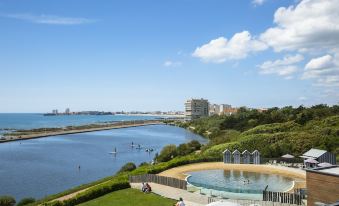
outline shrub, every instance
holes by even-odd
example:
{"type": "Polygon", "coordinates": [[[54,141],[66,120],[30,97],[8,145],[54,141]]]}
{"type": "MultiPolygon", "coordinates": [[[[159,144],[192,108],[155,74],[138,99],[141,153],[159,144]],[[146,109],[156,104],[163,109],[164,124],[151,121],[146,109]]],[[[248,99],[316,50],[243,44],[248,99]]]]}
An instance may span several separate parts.
{"type": "Polygon", "coordinates": [[[115,191],[123,189],[130,188],[129,182],[127,181],[127,177],[126,179],[122,179],[116,178],[116,179],[100,185],[95,186],[81,193],[70,199],[63,201],[63,205],[68,206],[73,206],[99,197],[109,193],[115,191]]]}
{"type": "Polygon", "coordinates": [[[10,196],[0,196],[0,206],[14,206],[16,202],[14,198],[10,196]]]}
{"type": "Polygon", "coordinates": [[[168,145],[164,147],[161,151],[159,156],[157,157],[157,161],[161,162],[165,162],[170,160],[177,155],[177,152],[176,145],[170,144],[172,145],[168,145]]]}
{"type": "Polygon", "coordinates": [[[200,142],[196,140],[192,140],[191,142],[187,143],[188,146],[192,148],[194,149],[192,150],[198,150],[202,147],[201,146],[200,142]]]}
{"type": "Polygon", "coordinates": [[[28,204],[36,202],[35,201],[35,199],[30,197],[28,198],[24,198],[20,201],[19,202],[16,206],[23,206],[28,204]]]}
{"type": "Polygon", "coordinates": [[[133,162],[129,162],[127,163],[123,166],[122,167],[118,172],[119,173],[125,172],[132,171],[136,169],[136,166],[133,162]]]}

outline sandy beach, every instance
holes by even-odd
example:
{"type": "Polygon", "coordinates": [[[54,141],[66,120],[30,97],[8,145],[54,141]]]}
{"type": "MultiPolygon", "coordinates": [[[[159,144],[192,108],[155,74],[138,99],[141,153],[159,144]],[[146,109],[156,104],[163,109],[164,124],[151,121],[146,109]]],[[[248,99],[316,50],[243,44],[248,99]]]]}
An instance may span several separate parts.
{"type": "Polygon", "coordinates": [[[238,170],[255,172],[269,174],[276,174],[294,179],[295,183],[293,189],[300,188],[306,188],[306,172],[302,170],[298,169],[285,167],[281,166],[265,165],[239,164],[225,164],[222,162],[211,162],[207,163],[199,163],[186,165],[174,168],[162,172],[158,175],[176,178],[184,180],[188,177],[187,173],[192,171],[209,170],[219,169],[228,170],[238,170]]]}

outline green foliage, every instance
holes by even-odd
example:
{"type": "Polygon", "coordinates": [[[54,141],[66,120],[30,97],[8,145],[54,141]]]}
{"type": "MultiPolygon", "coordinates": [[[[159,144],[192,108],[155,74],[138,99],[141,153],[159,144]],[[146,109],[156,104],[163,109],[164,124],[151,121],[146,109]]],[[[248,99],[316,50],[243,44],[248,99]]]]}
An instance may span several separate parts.
{"type": "Polygon", "coordinates": [[[305,152],[311,148],[315,148],[322,149],[334,152],[339,151],[339,115],[326,118],[322,120],[312,120],[303,126],[291,121],[283,123],[276,123],[258,126],[245,132],[241,133],[237,140],[222,144],[215,145],[208,148],[204,151],[204,154],[216,157],[221,157],[221,154],[226,148],[232,150],[236,149],[241,150],[247,150],[252,151],[256,149],[259,150],[264,157],[279,157],[284,154],[289,153],[298,156],[305,152]]]}
{"type": "Polygon", "coordinates": [[[176,145],[170,144],[172,145],[168,145],[163,148],[160,153],[158,157],[157,156],[157,161],[161,162],[165,162],[168,161],[174,157],[177,156],[177,150],[176,145]]]}
{"type": "Polygon", "coordinates": [[[201,144],[197,141],[196,140],[192,140],[192,141],[187,143],[181,144],[177,147],[174,145],[168,145],[163,148],[160,154],[161,155],[156,155],[156,160],[159,162],[165,162],[170,160],[178,156],[184,156],[190,154],[195,151],[199,150],[201,148],[201,144]]]}
{"type": "Polygon", "coordinates": [[[225,149],[253,150],[256,149],[260,150],[263,156],[268,157],[277,157],[286,153],[290,153],[297,156],[311,148],[317,148],[335,152],[339,146],[339,105],[329,106],[321,104],[308,108],[301,106],[294,108],[290,106],[281,108],[271,108],[266,111],[259,111],[254,109],[240,108],[236,114],[228,115],[206,117],[187,123],[186,127],[189,128],[195,132],[203,135],[209,139],[209,143],[202,148],[204,154],[210,155],[214,157],[221,157],[221,152],[225,149]]]}
{"type": "Polygon", "coordinates": [[[186,143],[189,148],[192,148],[193,151],[199,150],[201,147],[201,146],[200,142],[196,140],[193,140],[191,141],[187,143],[186,143]]]}
{"type": "Polygon", "coordinates": [[[0,206],[14,206],[16,202],[14,198],[10,196],[0,196],[0,206]]]}
{"type": "Polygon", "coordinates": [[[136,166],[133,162],[129,162],[127,163],[123,166],[121,168],[118,172],[119,173],[125,172],[132,171],[136,169],[136,166]]]}
{"type": "Polygon", "coordinates": [[[240,131],[245,131],[249,129],[253,128],[259,125],[277,123],[281,123],[291,121],[293,121],[298,124],[303,125],[312,120],[318,120],[323,119],[327,117],[335,115],[339,115],[339,105],[335,105],[331,107],[322,104],[307,108],[302,106],[295,108],[289,106],[281,108],[271,108],[266,111],[261,112],[255,109],[240,108],[236,114],[230,115],[214,116],[202,118],[196,120],[185,124],[188,124],[184,126],[194,128],[194,132],[205,135],[210,138],[218,135],[218,131],[226,130],[230,129],[240,131]]]}
{"type": "Polygon", "coordinates": [[[22,206],[30,204],[35,202],[35,199],[30,197],[26,198],[24,198],[18,202],[16,206],[22,206]]]}

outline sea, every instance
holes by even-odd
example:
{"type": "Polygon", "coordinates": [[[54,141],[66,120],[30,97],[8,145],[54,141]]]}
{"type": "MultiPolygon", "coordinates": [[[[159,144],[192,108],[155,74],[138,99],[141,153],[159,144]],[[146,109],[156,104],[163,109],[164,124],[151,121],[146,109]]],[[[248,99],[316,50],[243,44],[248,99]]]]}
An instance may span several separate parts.
{"type": "MultiPolygon", "coordinates": [[[[164,125],[151,125],[147,126],[125,128],[57,136],[36,139],[24,140],[2,143],[0,145],[0,195],[9,195],[15,197],[17,201],[25,197],[32,197],[37,199],[69,189],[76,186],[94,181],[115,174],[122,166],[128,162],[132,162],[138,165],[144,162],[151,162],[157,152],[158,154],[164,146],[170,144],[179,144],[195,140],[206,143],[206,139],[189,131],[179,127],[164,125]],[[142,149],[137,149],[131,146],[132,142],[135,145],[141,144],[142,149]],[[149,153],[144,150],[151,147],[154,151],[149,153]],[[116,150],[116,154],[109,153],[116,150]]],[[[44,116],[41,114],[0,114],[0,128],[22,129],[26,129],[46,127],[55,127],[113,121],[120,121],[158,118],[159,117],[141,116],[124,116],[120,115],[104,116],[89,116],[85,115],[73,116],[44,116]]]]}

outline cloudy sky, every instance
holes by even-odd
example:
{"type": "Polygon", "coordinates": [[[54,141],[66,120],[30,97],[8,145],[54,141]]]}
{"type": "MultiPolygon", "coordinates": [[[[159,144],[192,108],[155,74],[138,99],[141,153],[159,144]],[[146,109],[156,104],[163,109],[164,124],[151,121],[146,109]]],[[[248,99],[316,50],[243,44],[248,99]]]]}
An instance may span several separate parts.
{"type": "Polygon", "coordinates": [[[34,0],[1,0],[0,5],[0,112],[45,112],[57,108],[62,110],[69,106],[73,110],[183,110],[183,104],[186,98],[207,98],[213,103],[227,103],[236,106],[261,107],[311,105],[323,103],[336,105],[339,101],[339,0],[245,0],[241,1],[209,0],[175,0],[167,1],[145,0],[136,1],[128,0],[103,1],[87,0],[62,0],[56,1],[34,0]]]}

